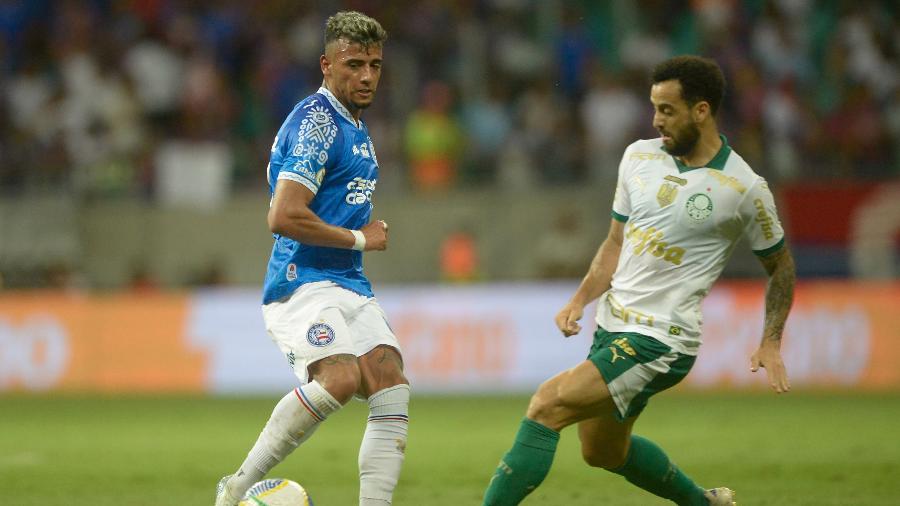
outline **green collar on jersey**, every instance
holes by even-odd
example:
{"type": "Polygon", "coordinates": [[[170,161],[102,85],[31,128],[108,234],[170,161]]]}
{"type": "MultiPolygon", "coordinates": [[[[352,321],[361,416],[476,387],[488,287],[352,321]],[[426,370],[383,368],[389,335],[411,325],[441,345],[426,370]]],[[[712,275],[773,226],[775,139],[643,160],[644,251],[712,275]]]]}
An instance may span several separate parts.
{"type": "MultiPolygon", "coordinates": [[[[722,171],[732,150],[728,144],[727,138],[723,134],[719,134],[719,136],[722,141],[722,145],[720,149],[717,153],[706,165],[698,167],[693,167],[685,165],[679,158],[672,156],[673,159],[680,173],[700,168],[710,168],[722,171]]],[[[661,147],[665,152],[665,146],[661,147]]]]}

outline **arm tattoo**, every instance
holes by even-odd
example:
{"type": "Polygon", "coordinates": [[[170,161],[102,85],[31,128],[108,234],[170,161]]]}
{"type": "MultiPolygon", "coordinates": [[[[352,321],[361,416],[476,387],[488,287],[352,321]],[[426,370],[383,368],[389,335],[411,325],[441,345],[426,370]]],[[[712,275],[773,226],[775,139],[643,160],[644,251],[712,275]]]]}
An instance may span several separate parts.
{"type": "Polygon", "coordinates": [[[795,268],[793,258],[786,248],[768,258],[762,258],[761,260],[769,275],[766,291],[765,304],[765,322],[763,340],[780,341],[793,300],[795,281],[795,268]]]}

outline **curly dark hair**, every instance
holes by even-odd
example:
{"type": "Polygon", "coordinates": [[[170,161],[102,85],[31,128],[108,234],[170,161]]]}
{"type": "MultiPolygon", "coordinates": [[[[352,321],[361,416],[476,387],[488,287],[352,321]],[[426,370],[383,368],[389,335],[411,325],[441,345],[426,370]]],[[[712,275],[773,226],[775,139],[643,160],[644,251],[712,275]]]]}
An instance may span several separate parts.
{"type": "Polygon", "coordinates": [[[653,84],[671,80],[678,80],[682,87],[682,98],[691,106],[700,101],[705,101],[709,103],[712,114],[715,116],[724,98],[726,83],[725,78],[718,64],[711,59],[693,55],[682,55],[667,60],[657,65],[653,70],[651,80],[653,84]]]}
{"type": "Polygon", "coordinates": [[[325,28],[324,42],[326,46],[331,42],[342,38],[367,48],[371,45],[381,46],[387,38],[387,33],[375,19],[355,11],[341,11],[328,18],[325,28]]]}

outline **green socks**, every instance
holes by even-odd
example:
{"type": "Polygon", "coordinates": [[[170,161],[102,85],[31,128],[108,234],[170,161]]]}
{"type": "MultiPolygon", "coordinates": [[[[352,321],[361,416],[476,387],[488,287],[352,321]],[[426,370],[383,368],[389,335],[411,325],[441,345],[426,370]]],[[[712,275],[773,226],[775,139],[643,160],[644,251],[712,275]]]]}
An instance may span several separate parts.
{"type": "MultiPolygon", "coordinates": [[[[550,469],[559,439],[559,433],[541,424],[526,418],[522,422],[513,446],[500,462],[484,496],[483,506],[516,506],[543,481],[550,469]]],[[[610,471],[623,476],[631,483],[658,496],[671,500],[681,506],[707,506],[704,491],[679,469],[658,446],[651,441],[632,434],[630,448],[624,464],[619,468],[610,471]]]]}
{"type": "Polygon", "coordinates": [[[559,439],[559,433],[541,424],[526,418],[522,422],[512,448],[503,458],[497,468],[485,494],[483,506],[498,506],[517,505],[544,480],[551,466],[559,439]]]}
{"type": "Polygon", "coordinates": [[[704,496],[704,490],[698,486],[678,468],[658,446],[649,440],[632,434],[630,449],[624,465],[619,468],[610,471],[623,476],[631,483],[658,496],[671,500],[681,506],[705,506],[709,503],[704,496]]]}

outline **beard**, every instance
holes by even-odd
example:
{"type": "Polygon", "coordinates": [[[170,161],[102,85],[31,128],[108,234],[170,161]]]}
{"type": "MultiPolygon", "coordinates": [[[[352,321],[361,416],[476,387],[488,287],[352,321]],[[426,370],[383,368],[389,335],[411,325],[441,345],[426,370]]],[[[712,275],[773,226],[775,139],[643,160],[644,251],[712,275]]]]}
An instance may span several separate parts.
{"type": "Polygon", "coordinates": [[[679,132],[671,134],[671,146],[666,145],[666,151],[673,156],[683,156],[691,152],[695,147],[700,137],[700,130],[696,124],[692,123],[679,132]]]}
{"type": "Polygon", "coordinates": [[[354,100],[355,97],[353,93],[349,94],[348,97],[350,100],[353,107],[358,110],[362,110],[368,108],[373,103],[375,94],[373,88],[372,92],[368,98],[368,100],[354,100]]]}

